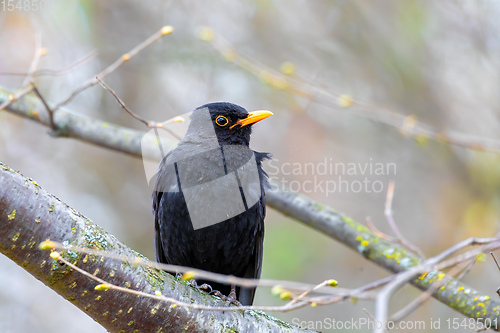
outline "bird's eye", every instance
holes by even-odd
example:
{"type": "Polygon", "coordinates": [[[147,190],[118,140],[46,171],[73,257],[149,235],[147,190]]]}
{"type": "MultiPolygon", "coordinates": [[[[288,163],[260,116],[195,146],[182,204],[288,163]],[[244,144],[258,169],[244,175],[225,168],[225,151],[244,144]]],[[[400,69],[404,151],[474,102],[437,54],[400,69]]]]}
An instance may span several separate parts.
{"type": "Polygon", "coordinates": [[[215,121],[216,121],[217,125],[222,127],[226,126],[229,122],[228,118],[227,118],[224,116],[218,116],[215,121]]]}

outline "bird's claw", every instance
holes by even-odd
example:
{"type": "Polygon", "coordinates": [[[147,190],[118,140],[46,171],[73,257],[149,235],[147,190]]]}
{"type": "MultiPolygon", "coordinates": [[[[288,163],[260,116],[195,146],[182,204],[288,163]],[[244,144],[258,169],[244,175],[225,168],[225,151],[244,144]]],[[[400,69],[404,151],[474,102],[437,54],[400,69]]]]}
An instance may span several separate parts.
{"type": "Polygon", "coordinates": [[[208,293],[212,292],[212,288],[209,284],[205,283],[201,284],[203,285],[198,285],[195,279],[191,279],[190,281],[189,279],[189,283],[193,285],[196,289],[203,290],[209,290],[208,293]]]}
{"type": "Polygon", "coordinates": [[[227,296],[221,293],[220,291],[216,290],[212,290],[209,294],[216,296],[227,302],[228,302],[228,306],[231,304],[235,305],[239,307],[243,305],[237,300],[235,292],[232,290],[230,294],[227,296]]]}
{"type": "Polygon", "coordinates": [[[196,287],[199,289],[206,290],[210,290],[206,292],[210,292],[212,291],[212,287],[209,284],[205,283],[199,286],[196,287]]]}

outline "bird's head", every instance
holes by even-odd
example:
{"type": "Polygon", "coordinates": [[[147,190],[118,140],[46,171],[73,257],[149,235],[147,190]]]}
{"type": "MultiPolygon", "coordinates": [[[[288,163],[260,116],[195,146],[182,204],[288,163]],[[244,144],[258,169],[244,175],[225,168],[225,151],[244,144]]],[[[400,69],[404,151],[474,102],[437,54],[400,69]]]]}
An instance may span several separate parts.
{"type": "Polygon", "coordinates": [[[211,103],[201,106],[194,111],[194,115],[201,110],[206,110],[208,109],[211,121],[219,144],[222,145],[249,145],[251,130],[253,124],[272,115],[272,113],[268,111],[259,111],[249,112],[242,107],[235,104],[224,102],[219,102],[215,103],[211,103]]]}

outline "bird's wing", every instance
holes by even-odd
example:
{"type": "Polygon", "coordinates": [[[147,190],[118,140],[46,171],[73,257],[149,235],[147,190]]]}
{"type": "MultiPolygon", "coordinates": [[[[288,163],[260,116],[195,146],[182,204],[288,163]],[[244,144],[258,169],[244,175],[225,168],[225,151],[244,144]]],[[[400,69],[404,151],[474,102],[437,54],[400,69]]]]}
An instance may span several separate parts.
{"type": "MultiPolygon", "coordinates": [[[[263,250],[264,230],[264,221],[266,213],[266,205],[265,190],[269,187],[268,182],[268,174],[262,169],[261,162],[262,160],[271,158],[271,154],[255,152],[256,160],[258,168],[261,186],[261,197],[257,203],[258,207],[257,215],[258,221],[258,226],[255,237],[255,246],[253,254],[253,258],[251,258],[250,263],[243,277],[256,279],[260,278],[262,267],[263,250]]],[[[238,298],[241,303],[250,305],[253,304],[256,288],[245,288],[241,287],[240,289],[238,298]]]]}
{"type": "Polygon", "coordinates": [[[167,163],[167,159],[170,155],[170,151],[162,160],[159,165],[158,170],[156,177],[155,188],[152,195],[152,207],[155,220],[155,235],[154,239],[155,247],[155,261],[162,263],[168,263],[165,254],[162,244],[161,237],[159,222],[159,214],[162,196],[163,196],[164,192],[165,181],[169,178],[165,173],[165,166],[167,163]]]}

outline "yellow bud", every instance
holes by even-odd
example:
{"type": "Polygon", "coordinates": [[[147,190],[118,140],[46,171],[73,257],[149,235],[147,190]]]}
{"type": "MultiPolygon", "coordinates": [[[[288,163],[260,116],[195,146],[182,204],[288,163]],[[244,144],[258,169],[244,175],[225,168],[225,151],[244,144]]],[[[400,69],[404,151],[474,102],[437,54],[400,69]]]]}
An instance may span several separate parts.
{"type": "Polygon", "coordinates": [[[234,61],[237,55],[234,49],[228,49],[223,52],[223,57],[224,57],[226,61],[234,61]]]}
{"type": "Polygon", "coordinates": [[[52,259],[56,260],[60,259],[60,256],[59,252],[55,251],[52,251],[50,255],[52,259]]]}
{"type": "Polygon", "coordinates": [[[204,41],[213,41],[215,37],[215,35],[212,29],[208,27],[205,27],[201,29],[199,34],[199,38],[204,41]]]}
{"type": "Polygon", "coordinates": [[[261,71],[259,74],[259,78],[265,83],[267,84],[271,84],[273,77],[271,73],[265,71],[261,71]]]}
{"type": "Polygon", "coordinates": [[[287,75],[291,75],[295,74],[295,66],[293,63],[289,62],[283,62],[281,65],[280,69],[283,74],[287,75]]]}
{"type": "Polygon", "coordinates": [[[169,307],[171,308],[175,308],[179,305],[176,304],[173,304],[169,307]]]}
{"type": "Polygon", "coordinates": [[[164,36],[169,34],[173,32],[173,30],[174,30],[172,26],[165,26],[161,28],[161,34],[164,36]]]}
{"type": "Polygon", "coordinates": [[[275,296],[277,296],[281,294],[284,290],[282,286],[278,285],[274,286],[271,290],[271,294],[275,296]]]}
{"type": "Polygon", "coordinates": [[[8,97],[10,101],[13,101],[14,100],[14,96],[11,94],[10,93],[8,97]]]}
{"type": "Polygon", "coordinates": [[[136,267],[142,262],[141,258],[137,257],[136,257],[132,263],[132,266],[136,267]]]}
{"type": "MultiPolygon", "coordinates": [[[[49,240],[45,240],[47,241],[42,241],[39,245],[39,249],[42,250],[51,250],[55,248],[55,243],[49,240]]],[[[35,220],[39,222],[41,221],[37,220],[35,220]]]]}
{"type": "Polygon", "coordinates": [[[48,50],[44,47],[39,50],[39,55],[42,56],[46,55],[47,51],[48,50]]]}
{"type": "Polygon", "coordinates": [[[123,54],[122,56],[122,60],[125,61],[126,61],[130,60],[130,56],[127,54],[123,54]]]}
{"type": "Polygon", "coordinates": [[[408,115],[404,120],[403,126],[403,130],[407,130],[411,129],[416,125],[417,121],[417,116],[415,115],[408,115]]]}
{"type": "Polygon", "coordinates": [[[348,107],[352,106],[354,102],[351,96],[347,95],[344,94],[344,95],[339,96],[338,101],[338,105],[341,107],[348,107]]]}
{"type": "Polygon", "coordinates": [[[330,279],[329,281],[328,279],[328,285],[332,287],[334,287],[338,286],[338,281],[334,279],[330,279]]]}
{"type": "Polygon", "coordinates": [[[428,143],[429,139],[424,135],[416,135],[415,138],[416,141],[419,146],[424,146],[428,143]]]}
{"type": "Polygon", "coordinates": [[[287,80],[280,77],[273,77],[271,81],[271,84],[275,87],[279,89],[285,89],[289,88],[289,84],[287,80]]]}
{"type": "Polygon", "coordinates": [[[193,271],[188,271],[183,274],[182,278],[184,281],[188,281],[194,278],[195,276],[195,272],[193,271]]]}
{"type": "Polygon", "coordinates": [[[12,220],[14,220],[16,215],[16,209],[15,209],[7,216],[9,221],[12,220]]]}
{"type": "Polygon", "coordinates": [[[184,118],[179,116],[178,116],[174,118],[173,117],[172,122],[184,122],[184,118]]]}
{"type": "Polygon", "coordinates": [[[156,290],[155,293],[155,295],[159,297],[163,295],[162,294],[159,290],[156,290]]]}
{"type": "Polygon", "coordinates": [[[311,305],[311,307],[316,307],[318,305],[317,302],[312,302],[311,305]]]}
{"type": "Polygon", "coordinates": [[[107,284],[100,284],[96,286],[95,287],[94,289],[98,291],[105,291],[109,289],[111,287],[107,284]]]}
{"type": "Polygon", "coordinates": [[[485,261],[487,257],[486,254],[482,253],[478,254],[476,257],[476,261],[479,262],[483,262],[485,261]]]}
{"type": "Polygon", "coordinates": [[[280,294],[280,298],[284,300],[288,300],[292,298],[292,296],[290,292],[286,291],[285,291],[280,294]]]}

